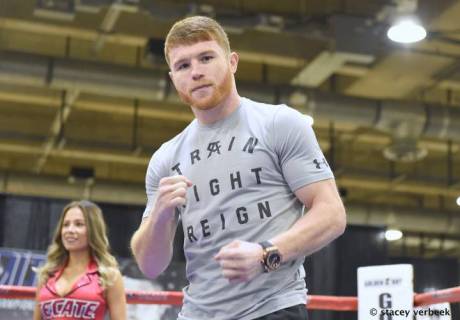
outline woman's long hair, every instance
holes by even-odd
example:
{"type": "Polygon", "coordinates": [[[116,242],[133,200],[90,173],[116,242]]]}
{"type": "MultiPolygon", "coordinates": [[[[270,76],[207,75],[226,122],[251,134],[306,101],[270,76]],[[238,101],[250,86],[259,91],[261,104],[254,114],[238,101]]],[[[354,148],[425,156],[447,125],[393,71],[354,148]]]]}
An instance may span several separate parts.
{"type": "Polygon", "coordinates": [[[69,255],[62,242],[61,232],[65,215],[72,208],[78,207],[82,212],[86,223],[88,244],[91,257],[95,260],[98,266],[98,270],[100,277],[101,285],[104,289],[113,284],[118,268],[118,264],[116,260],[110,252],[110,248],[106,232],[106,226],[101,210],[97,205],[89,201],[83,200],[81,201],[74,201],[66,205],[62,212],[55,230],[52,241],[48,248],[47,255],[47,262],[38,270],[39,282],[39,287],[45,284],[51,275],[61,268],[67,260],[69,255]]]}

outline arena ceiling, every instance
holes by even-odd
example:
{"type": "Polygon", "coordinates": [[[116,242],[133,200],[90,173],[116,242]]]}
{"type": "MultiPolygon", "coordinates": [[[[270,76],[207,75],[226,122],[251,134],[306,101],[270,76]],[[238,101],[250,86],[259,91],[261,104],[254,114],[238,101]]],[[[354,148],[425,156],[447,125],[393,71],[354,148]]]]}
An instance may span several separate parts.
{"type": "Polygon", "coordinates": [[[138,204],[145,202],[143,181],[150,156],[163,142],[180,132],[193,117],[187,106],[180,103],[168,79],[166,65],[162,56],[162,42],[173,21],[187,15],[200,14],[212,16],[223,24],[230,37],[232,48],[241,54],[237,78],[240,94],[258,100],[274,103],[286,103],[313,117],[315,129],[321,145],[334,171],[349,214],[349,223],[400,227],[408,235],[400,246],[418,251],[460,256],[460,209],[455,203],[460,191],[460,1],[402,0],[385,1],[337,0],[216,0],[212,1],[76,0],[0,0],[0,191],[13,194],[73,198],[88,197],[97,201],[138,204]],[[408,12],[415,13],[429,30],[427,39],[414,45],[398,45],[386,39],[386,30],[393,20],[408,12]]]}

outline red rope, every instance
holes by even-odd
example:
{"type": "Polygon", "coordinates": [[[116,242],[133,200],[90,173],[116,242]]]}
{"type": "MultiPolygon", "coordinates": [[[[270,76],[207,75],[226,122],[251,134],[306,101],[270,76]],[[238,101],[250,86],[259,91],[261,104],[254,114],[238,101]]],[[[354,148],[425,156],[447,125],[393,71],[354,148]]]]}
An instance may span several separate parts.
{"type": "MultiPolygon", "coordinates": [[[[175,305],[181,305],[183,296],[182,292],[165,291],[149,292],[142,291],[126,290],[127,303],[132,304],[152,304],[175,305]]],[[[307,309],[343,311],[357,311],[358,303],[357,297],[344,297],[330,296],[311,295],[307,296],[308,301],[307,309]]],[[[460,287],[454,287],[436,291],[414,295],[414,306],[418,306],[429,305],[444,302],[460,302],[460,287]]],[[[23,286],[10,286],[0,285],[0,299],[35,299],[36,288],[23,286]]]]}
{"type": "Polygon", "coordinates": [[[182,292],[164,291],[148,292],[142,291],[138,291],[126,290],[127,303],[132,304],[157,304],[178,305],[182,305],[183,296],[182,292]]]}
{"type": "Polygon", "coordinates": [[[419,294],[414,295],[414,306],[421,306],[428,305],[445,302],[460,302],[460,287],[452,287],[454,288],[449,288],[436,291],[419,294]]]}
{"type": "Polygon", "coordinates": [[[5,299],[34,299],[35,297],[36,288],[34,287],[22,286],[14,286],[0,285],[0,298],[5,299]]]}
{"type": "Polygon", "coordinates": [[[307,308],[313,310],[323,310],[346,311],[356,311],[358,307],[358,299],[355,297],[343,297],[331,296],[311,295],[307,295],[307,308]]]}

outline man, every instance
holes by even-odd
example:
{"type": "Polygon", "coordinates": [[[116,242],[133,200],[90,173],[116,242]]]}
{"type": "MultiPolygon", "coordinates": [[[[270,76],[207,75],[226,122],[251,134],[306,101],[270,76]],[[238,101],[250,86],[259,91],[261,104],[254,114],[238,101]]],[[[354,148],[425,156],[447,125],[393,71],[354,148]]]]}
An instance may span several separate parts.
{"type": "Polygon", "coordinates": [[[333,176],[319,147],[311,127],[300,113],[284,105],[274,106],[255,102],[238,95],[234,77],[238,63],[238,53],[231,52],[227,36],[220,25],[211,18],[196,16],[179,21],[170,30],[165,43],[165,54],[170,70],[170,77],[181,99],[190,106],[196,118],[178,135],[161,146],[154,154],[149,165],[146,178],[148,200],[141,225],[132,238],[132,250],[141,270],[148,276],[154,278],[166,269],[172,257],[172,246],[178,219],[182,219],[187,276],[189,284],[184,290],[184,303],[178,319],[306,319],[306,293],[303,264],[305,256],[318,250],[343,233],[346,224],[345,211],[337,191],[333,176]],[[303,216],[304,207],[309,211],[303,216]]]}

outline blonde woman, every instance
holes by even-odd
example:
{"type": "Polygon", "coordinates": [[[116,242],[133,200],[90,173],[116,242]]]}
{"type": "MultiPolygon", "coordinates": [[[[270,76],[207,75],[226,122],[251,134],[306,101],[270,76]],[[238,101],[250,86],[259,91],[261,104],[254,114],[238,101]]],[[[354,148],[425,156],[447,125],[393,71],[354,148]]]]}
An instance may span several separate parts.
{"type": "Polygon", "coordinates": [[[48,249],[47,262],[39,271],[39,281],[36,298],[37,302],[34,312],[34,320],[71,320],[86,319],[103,320],[107,310],[111,320],[126,320],[126,300],[122,277],[115,259],[110,253],[105,224],[101,210],[97,205],[89,201],[76,201],[70,203],[64,208],[55,231],[52,242],[48,249]]]}

